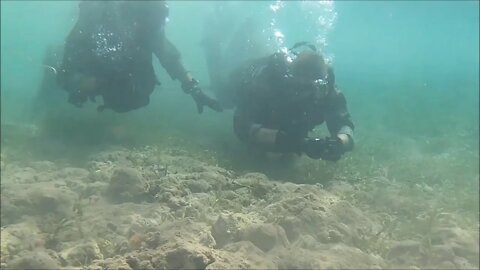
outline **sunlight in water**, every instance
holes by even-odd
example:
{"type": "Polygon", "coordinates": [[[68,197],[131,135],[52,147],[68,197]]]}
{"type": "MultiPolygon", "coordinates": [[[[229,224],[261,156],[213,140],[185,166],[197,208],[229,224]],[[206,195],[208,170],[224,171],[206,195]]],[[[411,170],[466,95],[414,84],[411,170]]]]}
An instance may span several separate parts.
{"type": "Polygon", "coordinates": [[[275,3],[270,5],[270,9],[274,12],[276,12],[284,7],[285,5],[283,1],[277,0],[275,3]]]}
{"type": "MultiPolygon", "coordinates": [[[[321,51],[325,51],[325,49],[328,45],[328,35],[333,31],[335,24],[337,20],[337,13],[335,10],[335,3],[332,1],[301,1],[300,6],[305,19],[308,26],[307,31],[310,35],[314,37],[314,43],[321,51]]],[[[326,54],[326,60],[330,63],[333,59],[333,55],[326,54]]]]}
{"type": "MultiPolygon", "coordinates": [[[[295,42],[298,42],[298,36],[315,45],[320,51],[324,51],[328,44],[328,35],[333,31],[337,18],[337,13],[335,9],[335,5],[333,1],[277,1],[269,5],[269,26],[263,31],[269,33],[269,37],[268,41],[275,51],[284,51],[295,42]],[[304,22],[305,27],[290,29],[292,26],[290,21],[282,18],[287,10],[299,10],[298,18],[304,22]]],[[[326,54],[326,60],[332,62],[333,55],[326,54]]]]}

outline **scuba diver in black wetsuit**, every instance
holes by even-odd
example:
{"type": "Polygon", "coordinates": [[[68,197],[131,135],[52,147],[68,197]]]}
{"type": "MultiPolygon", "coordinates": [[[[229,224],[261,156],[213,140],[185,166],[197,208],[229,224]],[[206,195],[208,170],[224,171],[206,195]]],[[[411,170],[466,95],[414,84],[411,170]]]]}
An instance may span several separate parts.
{"type": "Polygon", "coordinates": [[[339,160],[344,153],[353,149],[353,132],[354,126],[347,109],[345,97],[335,86],[335,79],[333,71],[325,62],[321,54],[307,50],[299,53],[292,61],[286,53],[277,53],[251,62],[236,71],[234,76],[238,76],[242,78],[236,85],[237,101],[234,117],[234,130],[239,139],[258,149],[268,152],[291,153],[304,153],[311,158],[335,161],[339,160]],[[326,138],[308,138],[308,133],[326,121],[330,136],[326,138]]]}
{"type": "MultiPolygon", "coordinates": [[[[325,63],[323,56],[317,52],[315,46],[302,42],[297,44],[286,53],[276,53],[263,57],[248,58],[226,75],[225,69],[231,61],[227,51],[222,51],[218,41],[221,37],[215,35],[215,27],[222,24],[215,24],[211,16],[206,22],[205,33],[203,42],[213,91],[225,108],[234,108],[234,131],[238,138],[253,148],[262,152],[273,152],[285,154],[294,153],[304,153],[311,158],[335,161],[339,160],[344,153],[354,148],[353,133],[354,126],[347,109],[345,96],[336,88],[333,69],[325,63]],[[309,138],[308,133],[326,121],[330,136],[326,138],[309,138]],[[299,53],[294,50],[305,45],[307,49],[299,53]]],[[[239,35],[244,36],[242,44],[237,44],[236,48],[258,47],[261,43],[250,36],[248,31],[240,28],[239,35]]],[[[243,39],[234,38],[237,43],[243,39]]],[[[233,52],[241,55],[243,52],[233,52]]]]}
{"type": "Polygon", "coordinates": [[[95,101],[95,96],[102,96],[104,105],[98,106],[98,110],[110,109],[119,112],[126,112],[146,106],[149,102],[150,95],[158,82],[155,75],[152,63],[152,53],[156,56],[171,78],[180,81],[183,90],[192,96],[200,114],[203,110],[203,106],[207,106],[216,111],[222,111],[222,108],[217,101],[205,95],[194,78],[186,71],[180,60],[180,54],[176,47],[166,38],[164,29],[168,13],[168,7],[165,1],[81,1],[79,5],[79,18],[66,40],[62,64],[58,70],[57,80],[61,87],[69,93],[69,102],[79,107],[89,99],[95,101]]]}

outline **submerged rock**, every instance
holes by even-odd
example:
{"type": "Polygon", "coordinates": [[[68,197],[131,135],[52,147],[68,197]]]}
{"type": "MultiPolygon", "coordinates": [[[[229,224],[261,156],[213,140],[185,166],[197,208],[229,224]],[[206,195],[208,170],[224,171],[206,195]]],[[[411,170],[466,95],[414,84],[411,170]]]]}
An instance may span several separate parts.
{"type": "Polygon", "coordinates": [[[249,241],[241,241],[233,243],[225,245],[223,249],[215,256],[215,260],[212,264],[208,265],[206,269],[275,269],[278,267],[276,265],[264,252],[249,241]]]}
{"type": "Polygon", "coordinates": [[[61,267],[59,263],[50,256],[50,255],[43,251],[30,251],[21,253],[19,257],[11,261],[7,265],[7,269],[60,269],[61,267]]]}
{"type": "Polygon", "coordinates": [[[28,250],[34,249],[42,246],[44,242],[44,238],[39,229],[36,225],[31,223],[23,222],[24,223],[11,224],[7,226],[2,228],[0,236],[1,243],[0,248],[0,258],[1,262],[7,262],[15,257],[23,251],[28,250]]]}
{"type": "Polygon", "coordinates": [[[98,260],[93,262],[87,269],[92,270],[132,270],[132,268],[126,261],[126,259],[118,256],[117,256],[113,258],[108,258],[104,260],[98,260]]]}
{"type": "Polygon", "coordinates": [[[292,242],[296,240],[303,232],[302,227],[304,224],[298,217],[290,216],[286,216],[279,218],[277,222],[284,230],[289,241],[292,242]]]}
{"type": "Polygon", "coordinates": [[[18,221],[21,217],[19,214],[20,213],[19,209],[12,201],[10,196],[2,194],[2,196],[0,196],[0,203],[1,207],[0,216],[0,222],[1,226],[4,226],[18,221]]]}
{"type": "Polygon", "coordinates": [[[137,169],[125,167],[127,168],[120,167],[114,170],[113,174],[111,177],[109,185],[106,191],[106,195],[111,201],[116,203],[133,202],[141,202],[144,198],[145,190],[144,186],[144,182],[140,174],[137,169]]]}
{"type": "Polygon", "coordinates": [[[298,238],[292,245],[293,246],[300,248],[313,250],[317,248],[318,243],[314,237],[310,235],[306,234],[304,235],[300,235],[298,238]]]}
{"type": "MultiPolygon", "coordinates": [[[[61,219],[70,217],[74,214],[73,209],[74,202],[78,199],[78,195],[70,190],[68,187],[62,186],[62,182],[55,183],[38,183],[25,185],[25,184],[13,184],[6,193],[7,203],[6,214],[11,218],[15,219],[24,216],[28,216],[38,218],[42,218],[51,215],[61,219]],[[16,213],[10,212],[16,209],[16,213]]],[[[4,210],[2,204],[2,211],[4,210]]]]}
{"type": "Polygon", "coordinates": [[[262,250],[262,251],[267,252],[272,249],[276,246],[284,247],[290,244],[288,240],[284,229],[278,225],[274,224],[257,224],[247,227],[246,229],[242,230],[240,238],[243,240],[249,241],[262,250]]]}
{"type": "Polygon", "coordinates": [[[223,214],[218,217],[216,221],[213,225],[211,230],[211,234],[215,240],[217,249],[223,247],[225,244],[234,242],[238,240],[239,226],[238,221],[233,218],[232,215],[223,215],[223,214]]]}
{"type": "Polygon", "coordinates": [[[5,156],[2,152],[0,155],[0,171],[4,171],[5,165],[5,156]]]}
{"type": "Polygon", "coordinates": [[[62,215],[66,217],[73,214],[73,205],[74,201],[77,197],[77,195],[69,190],[61,188],[51,187],[40,187],[29,190],[31,191],[27,194],[30,205],[30,209],[34,210],[37,215],[39,214],[41,215],[49,213],[56,213],[62,215]]]}
{"type": "Polygon", "coordinates": [[[83,243],[67,249],[61,252],[60,253],[60,257],[65,261],[67,265],[72,266],[79,266],[86,265],[90,264],[93,260],[104,259],[99,247],[95,241],[88,241],[90,242],[83,243]]]}
{"type": "Polygon", "coordinates": [[[89,163],[89,172],[75,168],[66,168],[46,162],[32,163],[23,167],[9,163],[5,173],[7,181],[2,183],[2,216],[9,222],[1,231],[1,268],[61,268],[60,264],[67,268],[99,269],[168,269],[172,268],[209,269],[280,269],[413,268],[478,268],[478,232],[466,228],[454,214],[450,219],[454,222],[442,222],[433,227],[428,235],[431,245],[427,251],[421,235],[403,234],[410,226],[396,226],[399,216],[391,212],[381,212],[384,207],[369,209],[376,196],[365,200],[357,184],[337,183],[329,190],[317,185],[275,182],[262,174],[254,173],[234,175],[225,170],[188,157],[168,154],[153,156],[153,152],[138,150],[105,152],[89,163]],[[72,208],[81,206],[82,214],[71,217],[72,208]],[[399,242],[394,240],[404,239],[406,235],[411,235],[412,239],[399,242]],[[95,240],[77,242],[86,237],[94,237],[95,240]],[[374,253],[385,255],[386,261],[374,253]]]}
{"type": "Polygon", "coordinates": [[[198,250],[182,247],[169,251],[166,255],[166,261],[168,265],[168,269],[204,269],[215,260],[213,258],[210,254],[206,254],[196,251],[198,250]]]}
{"type": "Polygon", "coordinates": [[[410,254],[419,254],[420,250],[420,243],[416,241],[410,240],[403,240],[405,241],[398,242],[391,247],[387,255],[387,258],[393,259],[410,254]]]}
{"type": "Polygon", "coordinates": [[[311,250],[297,247],[284,249],[277,254],[277,264],[279,269],[381,269],[385,267],[385,263],[380,257],[367,254],[356,248],[354,248],[341,244],[336,244],[332,245],[323,245],[311,250]]]}
{"type": "Polygon", "coordinates": [[[212,187],[211,186],[207,181],[201,179],[199,180],[194,180],[186,181],[186,184],[192,193],[205,193],[209,191],[212,187]]]}
{"type": "Polygon", "coordinates": [[[50,161],[34,161],[36,162],[31,162],[29,165],[33,168],[38,171],[54,171],[56,168],[56,164],[50,161]]]}

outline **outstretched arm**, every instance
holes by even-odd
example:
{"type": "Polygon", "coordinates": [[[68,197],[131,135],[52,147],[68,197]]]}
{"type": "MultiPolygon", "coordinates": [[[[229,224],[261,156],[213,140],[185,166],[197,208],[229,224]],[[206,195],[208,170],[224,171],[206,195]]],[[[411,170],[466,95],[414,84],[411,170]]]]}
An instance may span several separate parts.
{"type": "Polygon", "coordinates": [[[291,153],[296,153],[300,154],[303,150],[305,140],[301,137],[277,129],[266,127],[263,125],[254,121],[248,110],[241,105],[236,108],[234,115],[234,130],[238,138],[242,141],[270,152],[291,153]]]}
{"type": "Polygon", "coordinates": [[[354,126],[347,108],[347,103],[345,97],[341,92],[336,89],[335,84],[335,79],[333,71],[330,67],[328,73],[328,88],[327,104],[326,113],[326,120],[327,126],[331,136],[339,138],[343,146],[343,151],[351,151],[354,145],[353,134],[354,126]]]}
{"type": "Polygon", "coordinates": [[[172,79],[180,81],[182,88],[186,93],[191,94],[197,104],[197,108],[199,113],[203,112],[203,106],[207,106],[216,111],[222,111],[223,109],[217,101],[205,95],[198,85],[198,81],[193,78],[190,73],[186,70],[181,61],[181,56],[178,50],[165,36],[163,26],[159,31],[153,45],[153,51],[161,64],[165,69],[172,79]]]}
{"type": "Polygon", "coordinates": [[[154,44],[154,53],[158,59],[161,64],[173,80],[178,80],[184,85],[189,83],[192,79],[191,75],[187,72],[181,60],[181,55],[177,48],[165,37],[163,26],[162,29],[160,29],[154,44]]]}

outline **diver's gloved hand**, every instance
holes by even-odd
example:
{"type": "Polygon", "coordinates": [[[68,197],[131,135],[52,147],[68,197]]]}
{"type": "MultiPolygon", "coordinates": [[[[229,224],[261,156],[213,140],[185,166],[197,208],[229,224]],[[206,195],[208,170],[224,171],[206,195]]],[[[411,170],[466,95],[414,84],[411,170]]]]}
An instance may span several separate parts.
{"type": "Polygon", "coordinates": [[[76,106],[77,107],[82,107],[83,103],[85,103],[87,100],[87,95],[81,91],[77,90],[78,91],[73,91],[69,93],[68,102],[76,106]]]}
{"type": "Polygon", "coordinates": [[[203,111],[203,107],[205,106],[209,107],[213,110],[218,112],[222,112],[223,110],[222,106],[220,104],[217,100],[211,98],[204,93],[198,85],[198,81],[196,79],[192,79],[188,82],[182,84],[182,88],[186,93],[191,95],[196,103],[198,112],[200,115],[203,111]]]}
{"type": "Polygon", "coordinates": [[[339,137],[327,137],[323,139],[317,138],[309,138],[304,141],[303,148],[303,152],[309,157],[313,159],[320,159],[332,161],[338,161],[345,152],[343,145],[339,137]]]}
{"type": "MultiPolygon", "coordinates": [[[[89,98],[94,101],[95,93],[98,84],[97,82],[97,78],[93,76],[80,73],[75,73],[69,77],[65,83],[65,87],[69,93],[68,102],[76,106],[77,107],[81,107],[87,100],[89,98]]],[[[65,71],[61,71],[61,76],[64,76],[65,71]]]]}

